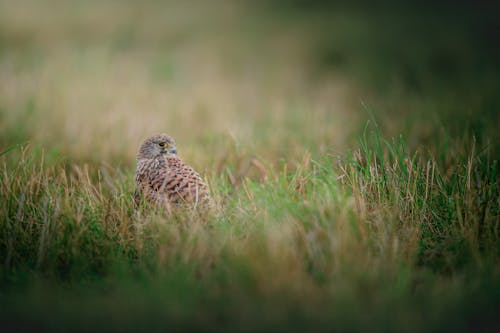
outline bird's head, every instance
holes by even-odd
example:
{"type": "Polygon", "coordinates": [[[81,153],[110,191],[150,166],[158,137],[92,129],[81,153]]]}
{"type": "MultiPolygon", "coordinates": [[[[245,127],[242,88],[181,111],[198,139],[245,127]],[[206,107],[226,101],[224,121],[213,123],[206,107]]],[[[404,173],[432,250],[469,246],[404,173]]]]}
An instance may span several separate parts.
{"type": "Polygon", "coordinates": [[[137,159],[152,159],[160,157],[175,157],[177,153],[175,141],[169,136],[165,134],[159,134],[151,137],[145,140],[142,144],[137,155],[137,159]]]}

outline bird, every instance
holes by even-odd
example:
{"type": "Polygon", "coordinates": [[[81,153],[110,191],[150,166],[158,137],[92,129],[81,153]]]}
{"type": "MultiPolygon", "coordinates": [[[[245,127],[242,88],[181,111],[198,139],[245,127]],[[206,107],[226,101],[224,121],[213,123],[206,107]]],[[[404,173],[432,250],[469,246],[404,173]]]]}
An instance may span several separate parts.
{"type": "Polygon", "coordinates": [[[171,207],[178,206],[189,206],[194,208],[211,206],[212,202],[209,187],[202,178],[193,168],[182,161],[177,154],[177,150],[175,140],[170,136],[164,133],[155,135],[144,140],[141,145],[137,154],[137,166],[135,175],[136,187],[134,198],[134,202],[137,207],[143,198],[148,202],[160,205],[170,211],[171,207]]]}

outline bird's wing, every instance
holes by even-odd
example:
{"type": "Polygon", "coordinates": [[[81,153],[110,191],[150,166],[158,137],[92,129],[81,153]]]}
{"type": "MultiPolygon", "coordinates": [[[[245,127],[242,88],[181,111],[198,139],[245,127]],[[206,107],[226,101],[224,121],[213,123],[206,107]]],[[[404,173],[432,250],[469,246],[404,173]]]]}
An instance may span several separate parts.
{"type": "Polygon", "coordinates": [[[169,161],[168,176],[169,180],[165,188],[170,200],[177,203],[194,203],[195,205],[205,203],[210,198],[208,186],[205,183],[199,174],[191,167],[183,162],[179,159],[172,159],[169,161]]]}

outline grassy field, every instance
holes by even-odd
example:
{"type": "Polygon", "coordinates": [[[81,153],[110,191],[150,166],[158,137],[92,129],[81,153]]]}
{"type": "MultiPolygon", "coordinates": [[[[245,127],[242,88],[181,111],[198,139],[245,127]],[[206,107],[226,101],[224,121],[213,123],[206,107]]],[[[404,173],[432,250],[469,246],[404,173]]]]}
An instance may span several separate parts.
{"type": "Polygon", "coordinates": [[[0,1],[0,320],[2,331],[49,332],[86,331],[134,332],[145,331],[274,331],[485,332],[500,328],[500,185],[498,176],[500,53],[494,7],[464,3],[437,6],[353,5],[320,1],[303,2],[185,1],[32,1],[0,1]],[[136,153],[143,139],[164,131],[176,139],[180,156],[204,175],[210,186],[217,208],[207,216],[194,216],[189,211],[170,215],[148,206],[134,212],[132,205],[136,153]]]}

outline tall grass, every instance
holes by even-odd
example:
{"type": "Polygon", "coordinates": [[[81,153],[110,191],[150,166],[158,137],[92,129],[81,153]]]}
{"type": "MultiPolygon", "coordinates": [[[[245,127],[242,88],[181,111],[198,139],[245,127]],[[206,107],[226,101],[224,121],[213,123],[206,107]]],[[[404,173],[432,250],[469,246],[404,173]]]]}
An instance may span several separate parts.
{"type": "MultiPolygon", "coordinates": [[[[48,163],[37,149],[25,147],[4,154],[1,187],[2,213],[1,236],[3,304],[15,296],[14,290],[27,283],[68,296],[71,321],[48,326],[58,330],[81,321],[70,312],[77,311],[73,291],[52,285],[62,284],[90,290],[92,297],[84,297],[83,306],[109,311],[108,307],[120,298],[139,298],[147,310],[160,311],[183,327],[191,327],[189,316],[199,316],[214,328],[223,328],[225,322],[240,325],[242,330],[268,325],[293,325],[294,320],[307,326],[385,330],[411,330],[449,328],[472,323],[477,313],[469,313],[465,301],[460,301],[458,308],[446,308],[458,298],[465,300],[471,293],[487,304],[499,295],[488,295],[482,288],[491,283],[498,291],[499,231],[497,165],[489,160],[487,150],[478,154],[475,146],[456,148],[454,160],[444,167],[432,156],[408,152],[402,139],[387,141],[375,130],[360,138],[360,148],[345,157],[330,156],[315,160],[307,153],[298,165],[275,168],[265,162],[258,166],[266,170],[267,178],[244,178],[236,185],[227,172],[208,178],[219,208],[213,215],[200,219],[187,214],[167,215],[151,206],[135,212],[132,207],[132,174],[101,166],[48,163]],[[382,307],[402,306],[409,316],[421,316],[411,319],[411,327],[405,319],[387,322],[382,307]],[[446,320],[459,313],[466,315],[450,327],[446,320]],[[104,299],[96,294],[96,288],[110,294],[104,299]],[[351,320],[337,322],[344,310],[351,320]],[[252,321],[261,311],[264,318],[262,323],[252,321]],[[148,293],[156,288],[158,294],[151,298],[148,293]],[[296,310],[301,316],[292,318],[296,310]],[[466,272],[467,280],[460,278],[466,272]]],[[[42,294],[43,300],[31,299],[27,304],[10,307],[4,314],[28,318],[31,325],[47,325],[50,320],[22,312],[28,306],[38,308],[48,301],[47,316],[57,316],[63,311],[54,295],[46,298],[44,292],[27,290],[28,295],[42,294]]],[[[95,322],[98,328],[123,330],[128,324],[137,329],[154,316],[132,303],[114,315],[116,323],[95,322]],[[129,315],[138,320],[131,324],[129,315]]],[[[152,329],[162,329],[164,325],[154,321],[152,329]]],[[[88,309],[84,316],[96,316],[93,310],[88,309]]]]}

